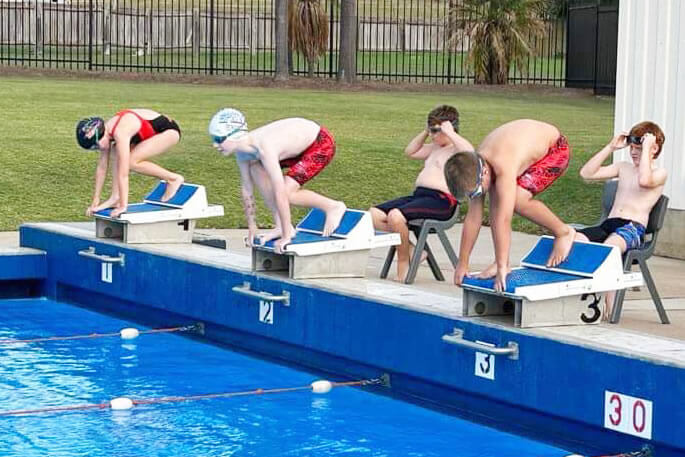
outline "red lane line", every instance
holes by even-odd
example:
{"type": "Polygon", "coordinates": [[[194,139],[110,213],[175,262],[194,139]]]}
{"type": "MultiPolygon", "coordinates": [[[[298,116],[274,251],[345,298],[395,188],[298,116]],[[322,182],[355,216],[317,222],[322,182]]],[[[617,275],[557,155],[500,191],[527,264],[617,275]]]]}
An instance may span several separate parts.
{"type": "MultiPolygon", "coordinates": [[[[311,385],[286,388],[264,389],[259,388],[251,391],[246,391],[196,395],[188,396],[165,397],[149,399],[131,400],[134,405],[156,404],[163,403],[182,402],[206,399],[235,397],[242,396],[257,395],[290,392],[308,390],[312,389],[311,385]]],[[[110,408],[110,402],[107,403],[78,405],[57,407],[49,407],[37,409],[0,412],[0,416],[25,415],[52,412],[59,412],[79,410],[100,409],[110,408]]],[[[360,381],[336,382],[331,382],[332,387],[338,387],[362,385],[367,385],[372,383],[376,380],[362,380],[360,381]]]]}
{"type": "MultiPolygon", "coordinates": [[[[101,333],[103,334],[94,333],[87,335],[61,336],[46,337],[31,339],[10,339],[0,340],[0,345],[6,344],[29,343],[51,341],[73,340],[106,337],[119,336],[121,332],[114,332],[110,333],[101,333]]],[[[167,333],[182,330],[186,327],[173,327],[171,328],[165,328],[139,331],[139,334],[167,333]]]]}

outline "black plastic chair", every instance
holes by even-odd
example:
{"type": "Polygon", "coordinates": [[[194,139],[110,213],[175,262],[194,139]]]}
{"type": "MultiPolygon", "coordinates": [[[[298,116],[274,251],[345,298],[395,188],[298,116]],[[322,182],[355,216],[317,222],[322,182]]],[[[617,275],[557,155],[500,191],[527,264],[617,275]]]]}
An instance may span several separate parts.
{"type": "MultiPolygon", "coordinates": [[[[445,231],[457,223],[459,218],[458,206],[450,219],[443,221],[431,219],[419,219],[408,221],[408,228],[414,235],[417,241],[411,258],[408,272],[404,284],[412,284],[415,279],[421,259],[422,253],[425,250],[427,254],[427,261],[432,272],[436,280],[443,281],[445,280],[433,253],[427,241],[428,234],[437,234],[452,264],[455,269],[458,262],[458,258],[451,245],[445,231]]],[[[385,262],[380,274],[380,278],[387,278],[388,274],[396,252],[396,247],[391,245],[386,256],[385,262]]]]}
{"type": "MultiPolygon", "coordinates": [[[[650,213],[645,235],[645,242],[641,248],[627,251],[623,256],[625,272],[629,272],[634,264],[638,264],[662,323],[669,324],[670,322],[657,290],[646,261],[654,252],[659,232],[663,226],[669,199],[666,195],[662,195],[652,209],[650,213]]],[[[612,180],[605,183],[602,199],[602,215],[597,225],[601,224],[607,217],[613,205],[618,184],[618,180],[612,180]]],[[[615,296],[610,322],[615,324],[619,322],[626,290],[621,288],[615,296]]],[[[585,228],[582,226],[572,225],[576,228],[585,228]]]]}

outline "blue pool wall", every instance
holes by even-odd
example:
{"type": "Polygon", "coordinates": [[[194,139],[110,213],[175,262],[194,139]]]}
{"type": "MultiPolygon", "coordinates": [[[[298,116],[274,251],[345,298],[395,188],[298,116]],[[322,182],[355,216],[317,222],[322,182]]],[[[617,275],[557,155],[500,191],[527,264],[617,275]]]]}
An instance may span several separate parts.
{"type": "MultiPolygon", "coordinates": [[[[176,325],[200,321],[206,324],[205,338],[276,359],[349,378],[365,378],[387,373],[391,374],[391,394],[439,408],[460,412],[463,416],[523,434],[544,439],[585,454],[615,453],[638,449],[647,443],[657,448],[657,457],[684,455],[685,411],[675,399],[685,398],[684,369],[544,338],[516,329],[421,313],[384,303],[314,287],[295,281],[195,263],[92,240],[74,237],[33,226],[20,227],[21,245],[46,251],[47,271],[43,290],[48,297],[127,317],[149,325],[176,325]],[[654,406],[653,438],[650,442],[603,428],[604,390],[652,400],[654,406]],[[441,337],[456,328],[463,329],[465,339],[485,341],[504,347],[510,340],[519,343],[519,360],[497,357],[495,382],[474,376],[474,351],[443,343],[441,337]],[[258,300],[234,293],[231,289],[247,280],[254,289],[279,295],[284,290],[291,292],[291,306],[275,305],[273,326],[258,321],[258,300]],[[114,283],[102,282],[100,263],[77,255],[93,245],[98,253],[114,256],[125,254],[125,267],[114,266],[114,283]]],[[[103,330],[84,328],[86,332],[103,330]]]]}

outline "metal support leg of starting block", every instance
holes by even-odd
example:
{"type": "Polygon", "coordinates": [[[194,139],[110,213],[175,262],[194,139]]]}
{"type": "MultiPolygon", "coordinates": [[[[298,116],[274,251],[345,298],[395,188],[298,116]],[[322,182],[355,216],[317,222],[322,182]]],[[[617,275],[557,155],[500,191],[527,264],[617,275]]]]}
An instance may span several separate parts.
{"type": "Polygon", "coordinates": [[[139,243],[188,243],[192,242],[196,221],[191,219],[171,221],[135,224],[102,219],[96,219],[96,237],[101,238],[119,239],[125,243],[141,244],[139,243]]]}
{"type": "Polygon", "coordinates": [[[307,256],[300,256],[289,254],[278,254],[253,248],[252,253],[252,271],[288,271],[289,279],[309,279],[339,277],[365,277],[366,269],[370,250],[358,250],[307,256]]]}
{"type": "Polygon", "coordinates": [[[531,301],[527,299],[490,294],[464,289],[463,300],[463,316],[472,316],[503,315],[514,314],[514,326],[524,328],[564,325],[595,324],[600,323],[603,306],[603,293],[593,293],[561,297],[547,300],[531,301]]]}

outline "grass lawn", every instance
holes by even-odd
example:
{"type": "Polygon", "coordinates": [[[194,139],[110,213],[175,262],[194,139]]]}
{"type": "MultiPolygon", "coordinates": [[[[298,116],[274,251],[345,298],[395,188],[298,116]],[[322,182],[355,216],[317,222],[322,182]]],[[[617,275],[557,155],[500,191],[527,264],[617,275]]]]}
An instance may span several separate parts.
{"type": "MultiPolygon", "coordinates": [[[[546,120],[559,126],[573,147],[573,158],[567,174],[540,197],[565,221],[592,222],[598,217],[601,186],[585,184],[578,176],[579,167],[611,137],[613,122],[613,100],[557,91],[552,95],[542,91],[526,89],[488,90],[466,86],[450,87],[439,92],[377,91],[323,91],[296,89],[275,89],[128,81],[61,79],[13,76],[1,78],[0,112],[4,113],[0,129],[0,230],[15,230],[22,222],[87,220],[83,213],[90,202],[97,154],[79,149],[74,140],[74,127],[78,119],[91,115],[111,116],[119,109],[129,107],[148,107],[168,114],[178,120],[183,132],[181,143],[157,161],[162,165],[185,175],[188,182],[205,184],[211,202],[225,205],[226,216],[203,221],[203,227],[233,228],[245,226],[240,200],[238,170],[234,159],[221,157],[211,146],[206,130],[210,115],[223,106],[235,106],[245,112],[251,127],[282,117],[303,116],[316,120],[327,126],[335,135],[338,146],[336,158],[307,188],[344,201],[349,207],[365,209],[374,204],[410,192],[423,162],[404,159],[403,150],[409,140],[425,126],[425,114],[438,103],[454,104],[460,109],[462,134],[477,145],[492,128],[512,119],[528,117],[546,120]]],[[[131,179],[131,203],[139,200],[155,185],[152,178],[135,175],[131,179]]],[[[515,219],[515,229],[533,232],[538,229],[526,221],[515,219]]],[[[262,205],[258,215],[259,225],[269,226],[270,218],[262,205]]],[[[297,210],[294,220],[305,212],[297,210]]]]}

